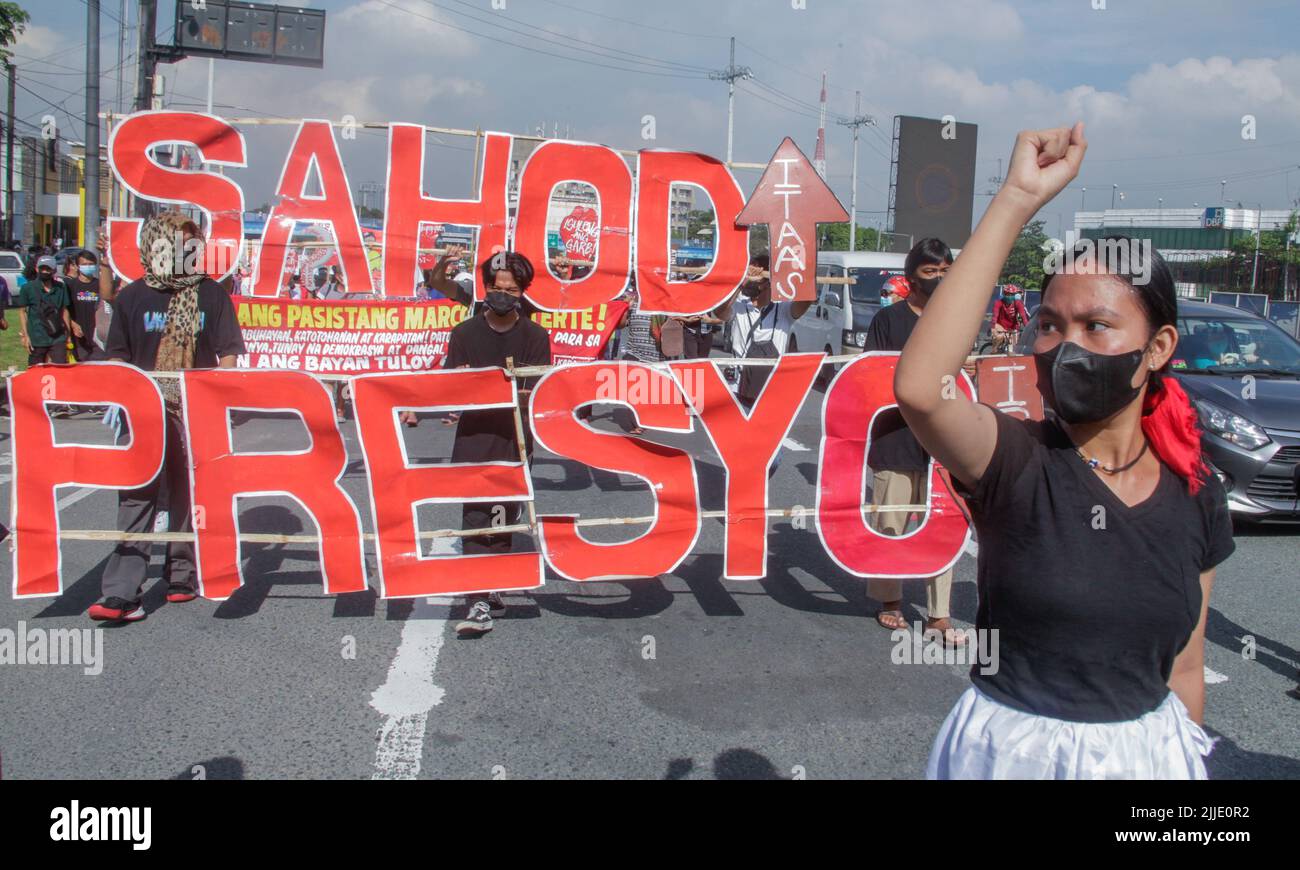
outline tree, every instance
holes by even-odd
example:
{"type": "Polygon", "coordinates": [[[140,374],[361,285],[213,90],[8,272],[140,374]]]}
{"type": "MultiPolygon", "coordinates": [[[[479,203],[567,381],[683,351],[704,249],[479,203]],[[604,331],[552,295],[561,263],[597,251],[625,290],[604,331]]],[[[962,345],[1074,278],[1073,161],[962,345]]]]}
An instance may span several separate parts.
{"type": "MultiPolygon", "coordinates": [[[[849,222],[843,222],[839,223],[821,224],[818,228],[818,249],[832,251],[849,251],[849,222]]],[[[856,229],[857,243],[852,250],[860,251],[876,251],[879,246],[879,233],[875,228],[858,225],[856,229]]]]}
{"type": "Polygon", "coordinates": [[[715,220],[713,210],[693,210],[688,213],[687,236],[688,239],[694,239],[700,231],[702,229],[715,227],[715,220]]]}
{"type": "Polygon", "coordinates": [[[1044,246],[1048,239],[1044,229],[1045,220],[1034,220],[1024,227],[1015,242],[1003,268],[999,281],[1004,284],[1014,284],[1024,289],[1036,289],[1041,288],[1044,276],[1043,261],[1049,252],[1044,246]]]}
{"type": "Polygon", "coordinates": [[[8,47],[13,45],[18,37],[25,31],[25,27],[30,20],[29,14],[15,2],[0,2],[0,62],[7,63],[11,61],[12,53],[8,47]]]}

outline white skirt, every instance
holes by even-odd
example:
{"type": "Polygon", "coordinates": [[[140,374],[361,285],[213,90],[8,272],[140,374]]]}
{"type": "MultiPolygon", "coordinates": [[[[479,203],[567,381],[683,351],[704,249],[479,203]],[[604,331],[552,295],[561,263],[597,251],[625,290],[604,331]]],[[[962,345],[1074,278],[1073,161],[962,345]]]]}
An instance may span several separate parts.
{"type": "Polygon", "coordinates": [[[1192,720],[1184,704],[1172,691],[1157,709],[1134,720],[1114,723],[1084,723],[1061,720],[1016,710],[997,701],[972,686],[963,693],[943,723],[935,739],[926,769],[926,779],[1208,779],[1203,759],[1213,748],[1214,741],[1192,720]]]}

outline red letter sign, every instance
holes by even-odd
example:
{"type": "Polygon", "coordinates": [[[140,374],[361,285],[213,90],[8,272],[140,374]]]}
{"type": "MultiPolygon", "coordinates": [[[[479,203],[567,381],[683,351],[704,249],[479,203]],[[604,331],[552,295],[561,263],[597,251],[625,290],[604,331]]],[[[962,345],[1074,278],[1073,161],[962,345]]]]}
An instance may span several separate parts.
{"type": "MultiPolygon", "coordinates": [[[[506,244],[507,212],[507,180],[513,138],[507,134],[487,133],[485,137],[481,179],[478,198],[467,200],[436,199],[422,194],[426,128],[422,125],[390,124],[389,160],[384,240],[384,289],[386,295],[408,295],[416,280],[418,238],[421,224],[448,223],[472,226],[479,228],[476,250],[481,262],[495,248],[506,244]]],[[[475,268],[475,299],[484,299],[480,276],[475,268]]],[[[541,260],[535,260],[540,272],[541,260]]]]}
{"type": "Polygon", "coordinates": [[[632,182],[630,169],[618,153],[605,146],[563,141],[544,141],[530,155],[521,173],[514,247],[534,264],[535,279],[527,291],[528,298],[544,310],[582,310],[616,299],[627,285],[630,271],[632,182]],[[588,276],[576,282],[561,281],[548,269],[547,220],[551,196],[557,186],[572,182],[586,182],[597,190],[598,239],[595,256],[596,265],[588,276]]]}
{"type": "Polygon", "coordinates": [[[816,300],[814,281],[816,271],[817,223],[849,221],[849,215],[811,164],[788,136],[783,141],[769,163],[744,209],[736,218],[736,223],[748,226],[765,222],[769,228],[772,296],[777,300],[816,300]]]}
{"type": "Polygon", "coordinates": [[[351,292],[373,292],[370,270],[350,189],[329,120],[303,120],[289,152],[276,191],[278,201],[267,217],[260,251],[257,261],[253,295],[274,296],[278,294],[288,246],[296,221],[311,221],[327,223],[331,226],[345,280],[351,292]],[[314,164],[320,181],[321,195],[309,195],[305,192],[310,170],[314,164]]]}
{"type": "Polygon", "coordinates": [[[633,410],[641,427],[674,432],[691,432],[691,421],[679,387],[667,374],[640,364],[598,362],[552,369],[538,382],[531,399],[530,414],[537,443],[556,454],[602,469],[634,475],[648,483],[655,498],[655,518],[649,529],[632,540],[613,544],[592,543],[580,536],[575,515],[557,515],[538,518],[547,563],[567,579],[578,581],[652,577],[673,571],[694,545],[700,525],[696,475],[690,454],[638,438],[598,432],[578,421],[574,415],[579,407],[601,401],[626,405],[633,410]]]}
{"type": "MultiPolygon", "coordinates": [[[[241,133],[218,117],[194,112],[146,111],[129,116],[114,126],[108,144],[109,165],[124,187],[137,196],[161,202],[187,205],[192,203],[209,216],[204,269],[215,280],[221,280],[235,271],[243,238],[243,193],[235,181],[214,172],[176,169],[161,165],[148,154],[155,145],[177,143],[196,146],[203,162],[234,167],[245,167],[245,144],[241,133]]],[[[110,218],[107,224],[110,266],[129,282],[143,276],[138,234],[144,220],[136,218],[110,218]]]]}
{"type": "Polygon", "coordinates": [[[644,150],[638,154],[637,229],[637,288],[641,314],[660,313],[696,314],[709,312],[729,299],[745,276],[748,263],[748,230],[735,226],[734,219],[744,206],[743,193],[727,167],[716,159],[691,152],[644,150]],[[696,184],[708,194],[717,218],[715,256],[708,272],[695,281],[669,281],[669,205],[672,185],[696,184]]]}
{"type": "Polygon", "coordinates": [[[352,380],[355,412],[367,467],[377,543],[381,598],[447,595],[537,588],[543,583],[540,553],[423,557],[416,536],[416,507],[422,503],[445,503],[526,501],[532,498],[531,482],[522,462],[449,463],[414,465],[408,462],[397,417],[398,410],[445,411],[487,408],[513,408],[517,400],[514,384],[499,367],[398,375],[384,374],[360,376],[352,380]]]}
{"type": "MultiPolygon", "coordinates": [[[[931,463],[929,513],[917,529],[900,538],[881,534],[866,522],[861,506],[865,497],[868,439],[872,423],[879,412],[896,405],[892,387],[898,353],[871,353],[846,364],[831,382],[823,409],[823,436],[820,449],[818,502],[818,531],[825,549],[834,561],[849,572],[858,576],[901,578],[932,578],[957,562],[968,536],[969,525],[942,481],[938,464],[931,463]]],[[[964,376],[955,383],[969,396],[973,392],[964,376]]]]}
{"type": "Polygon", "coordinates": [[[153,380],[138,369],[121,363],[90,363],[73,366],[36,366],[9,379],[13,451],[14,597],[56,596],[62,592],[57,487],[84,486],[134,490],[152,481],[162,467],[164,437],[162,396],[153,380]],[[46,408],[55,404],[103,405],[109,403],[119,405],[126,414],[131,438],[128,445],[55,444],[53,425],[46,408]]]}
{"type": "Polygon", "coordinates": [[[324,592],[328,594],[366,590],[359,512],[339,484],[347,468],[347,451],[335,421],[332,395],[327,385],[306,374],[286,371],[256,371],[190,370],[183,373],[183,391],[189,452],[194,526],[197,539],[196,558],[201,594],[208,599],[225,600],[242,585],[237,508],[238,497],[276,494],[291,497],[316,521],[320,540],[324,592]],[[312,440],[308,450],[235,453],[229,419],[230,409],[291,412],[300,415],[312,440]]]}
{"type": "Polygon", "coordinates": [[[757,579],[766,576],[768,470],[817,375],[824,353],[807,353],[782,356],[747,416],[712,362],[676,363],[672,367],[696,411],[724,465],[726,476],[726,523],[724,531],[725,576],[730,579],[757,579]]]}

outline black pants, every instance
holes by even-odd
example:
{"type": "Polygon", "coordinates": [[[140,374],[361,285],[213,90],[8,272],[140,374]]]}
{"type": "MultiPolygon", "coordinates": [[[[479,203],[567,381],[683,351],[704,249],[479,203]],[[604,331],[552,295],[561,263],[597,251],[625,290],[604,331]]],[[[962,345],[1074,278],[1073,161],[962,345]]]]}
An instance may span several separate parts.
{"type": "MultiPolygon", "coordinates": [[[[183,437],[183,422],[179,414],[169,407],[165,416],[165,443],[163,468],[155,479],[141,488],[119,491],[117,529],[126,532],[152,532],[159,503],[160,488],[166,483],[167,495],[168,530],[174,532],[192,532],[192,523],[188,463],[183,437]]],[[[152,549],[151,542],[123,541],[117,544],[106,565],[101,582],[103,596],[137,602],[146,577],[152,549]]],[[[167,543],[163,577],[168,585],[198,591],[193,544],[189,542],[167,543]]],[[[128,441],[130,436],[124,424],[119,444],[128,441]]]]}
{"type": "MultiPolygon", "coordinates": [[[[506,502],[504,503],[468,503],[463,506],[462,521],[462,529],[467,530],[488,528],[495,525],[512,525],[518,522],[523,504],[519,502],[506,502]]],[[[506,532],[501,534],[481,535],[464,537],[462,552],[466,555],[476,555],[511,552],[512,544],[512,533],[506,532]]]]}
{"type": "Polygon", "coordinates": [[[67,357],[66,344],[56,344],[44,346],[32,346],[29,352],[28,367],[47,362],[58,364],[67,363],[67,357]]]}
{"type": "Polygon", "coordinates": [[[705,333],[688,327],[683,329],[683,359],[700,359],[709,357],[712,344],[712,333],[705,333]]]}

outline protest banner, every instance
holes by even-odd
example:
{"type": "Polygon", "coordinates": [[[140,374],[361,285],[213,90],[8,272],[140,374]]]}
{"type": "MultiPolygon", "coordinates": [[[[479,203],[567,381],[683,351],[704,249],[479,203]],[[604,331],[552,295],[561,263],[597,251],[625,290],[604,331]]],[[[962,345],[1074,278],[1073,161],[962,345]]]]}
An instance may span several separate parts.
{"type": "MultiPolygon", "coordinates": [[[[379,553],[375,582],[383,598],[536,588],[544,565],[573,580],[651,577],[672,571],[694,548],[703,519],[721,519],[726,529],[725,577],[752,580],[765,576],[767,520],[811,513],[823,548],[847,571],[858,576],[931,577],[957,560],[969,535],[967,520],[934,466],[927,504],[889,507],[918,513],[922,523],[904,538],[883,537],[865,521],[876,508],[864,503],[870,426],[878,412],[892,405],[893,353],[874,353],[847,359],[825,396],[815,510],[770,507],[766,472],[826,357],[818,352],[780,358],[750,414],[743,414],[723,382],[716,362],[701,360],[660,364],[596,361],[509,371],[500,368],[368,373],[349,377],[375,532],[362,534],[357,505],[339,484],[348,459],[323,376],[284,370],[193,370],[180,374],[194,504],[194,533],[135,534],[141,540],[196,539],[202,595],[220,601],[241,586],[239,544],[254,539],[320,546],[324,589],[330,595],[367,588],[361,553],[368,539],[379,553]],[[608,518],[550,514],[503,530],[536,533],[541,552],[428,558],[417,544],[428,537],[496,533],[504,529],[416,532],[414,507],[419,503],[533,502],[532,481],[523,462],[411,464],[403,446],[397,409],[439,412],[519,407],[515,378],[543,376],[532,392],[526,420],[539,446],[561,457],[638,478],[648,484],[656,507],[649,517],[608,518]],[[576,418],[579,408],[598,403],[626,405],[647,430],[684,433],[700,424],[727,472],[725,509],[702,511],[693,457],[687,452],[635,436],[594,430],[576,418]],[[231,410],[290,412],[302,419],[312,446],[293,452],[237,452],[228,420],[231,410]],[[238,530],[237,498],[270,493],[289,496],[312,516],[317,532],[300,536],[248,534],[238,530]],[[650,527],[629,540],[596,545],[579,534],[585,525],[633,525],[650,527]]],[[[55,505],[58,486],[137,488],[152,479],[161,467],[164,431],[158,379],[122,363],[89,363],[73,367],[40,365],[9,378],[14,451],[13,512],[15,597],[55,596],[62,591],[61,540],[122,540],[126,534],[107,530],[60,530],[55,505]],[[114,446],[56,442],[48,411],[51,404],[117,405],[129,420],[129,440],[114,446]]],[[[945,387],[972,394],[965,377],[945,387]]]]}
{"type": "MultiPolygon", "coordinates": [[[[594,189],[596,205],[574,215],[559,232],[567,247],[590,252],[591,270],[577,281],[567,281],[540,268],[526,295],[537,308],[550,311],[580,310],[617,300],[635,275],[643,313],[687,316],[706,313],[724,303],[743,281],[748,260],[748,229],[735,223],[746,202],[730,168],[709,156],[684,151],[646,150],[635,153],[635,174],[624,155],[606,145],[545,139],[528,156],[518,174],[518,204],[510,224],[513,135],[484,133],[476,173],[477,189],[470,199],[439,198],[424,194],[425,126],[389,123],[383,231],[378,236],[382,266],[375,275],[331,121],[301,120],[281,168],[272,206],[253,260],[253,294],[269,298],[279,294],[296,225],[310,223],[330,227],[339,268],[350,291],[409,297],[429,256],[420,250],[430,225],[455,224],[475,231],[478,262],[502,247],[518,251],[538,265],[548,260],[548,217],[557,184],[582,183],[594,189]],[[716,214],[715,257],[699,281],[670,281],[669,204],[673,185],[699,186],[716,214]]],[[[214,171],[169,169],[152,160],[150,149],[165,143],[193,146],[203,165],[248,167],[244,138],[233,124],[211,114],[168,110],[137,112],[114,123],[108,149],[110,168],[125,187],[143,199],[198,208],[207,218],[206,272],[220,281],[235,269],[243,235],[243,192],[235,181],[214,171]]],[[[139,246],[140,219],[114,218],[108,224],[110,266],[131,281],[142,275],[139,246]]],[[[843,219],[844,211],[818,177],[795,173],[819,211],[803,211],[797,230],[811,240],[816,220],[843,219]]],[[[814,273],[815,241],[803,248],[791,242],[781,268],[795,269],[806,278],[814,273]]],[[[779,208],[782,192],[763,189],[755,201],[779,208]]],[[[481,278],[474,269],[474,299],[485,298],[481,278]]],[[[799,293],[812,292],[810,281],[799,293]]],[[[779,223],[774,238],[786,230],[779,223]]]]}
{"type": "MultiPolygon", "coordinates": [[[[299,370],[327,374],[426,370],[441,367],[452,328],[468,316],[469,308],[453,300],[412,301],[336,301],[240,298],[233,300],[247,352],[236,360],[238,368],[299,370]]],[[[583,311],[539,312],[532,317],[550,333],[553,361],[560,362],[598,359],[627,309],[627,303],[618,300],[583,311]]]]}
{"type": "MultiPolygon", "coordinates": [[[[196,539],[202,595],[224,600],[242,585],[239,546],[255,539],[318,546],[326,593],[361,591],[372,581],[383,598],[529,589],[542,585],[544,566],[573,581],[651,577],[672,571],[692,552],[705,519],[725,522],[724,577],[755,580],[766,575],[768,520],[811,516],[821,544],[837,563],[856,575],[929,578],[957,560],[969,533],[965,516],[934,472],[927,504],[890,507],[918,513],[922,524],[902,540],[879,536],[866,522],[865,474],[871,424],[879,410],[891,406],[894,353],[832,358],[845,364],[826,393],[815,508],[769,506],[768,471],[827,357],[819,352],[731,363],[774,366],[751,411],[742,410],[712,359],[653,364],[596,360],[627,309],[621,297],[634,275],[642,314],[694,315],[712,311],[735,295],[749,263],[747,223],[768,223],[774,241],[772,279],[789,298],[805,298],[814,288],[816,222],[843,219],[843,209],[790,140],[782,142],[749,204],[727,165],[700,153],[649,149],[628,155],[602,145],[548,139],[535,148],[518,174],[518,209],[510,220],[511,135],[483,133],[471,199],[442,199],[424,193],[425,126],[390,123],[384,226],[367,238],[358,223],[331,122],[300,121],[282,169],[255,263],[254,295],[234,300],[248,349],[237,369],[144,374],[125,365],[38,366],[11,377],[14,448],[15,596],[60,594],[60,540],[122,540],[124,532],[58,529],[55,493],[60,485],[136,488],[160,468],[165,427],[157,378],[180,377],[195,512],[194,533],[137,533],[142,540],[196,539]],[[593,267],[576,282],[540,268],[526,294],[551,337],[553,365],[537,368],[440,370],[449,332],[469,311],[455,302],[406,302],[438,224],[453,224],[476,231],[477,258],[506,247],[546,264],[552,191],[567,181],[594,187],[596,205],[569,209],[557,231],[567,251],[593,267]],[[535,515],[533,486],[525,460],[502,462],[417,464],[406,455],[397,410],[456,412],[480,408],[513,408],[520,440],[528,426],[538,446],[562,458],[643,480],[653,497],[653,514],[643,517],[592,517],[574,513],[535,515]],[[727,473],[723,510],[701,510],[695,456],[644,437],[596,430],[577,416],[592,404],[621,404],[650,432],[687,433],[701,426],[727,473]],[[672,280],[669,229],[670,190],[681,183],[702,188],[717,217],[713,260],[695,281],[672,280]],[[323,265],[338,264],[351,291],[377,290],[378,298],[364,302],[276,299],[287,263],[302,264],[292,239],[297,225],[328,228],[323,265]],[[47,407],[52,403],[118,405],[129,420],[130,440],[112,447],[55,443],[47,407]],[[239,409],[294,414],[306,426],[311,447],[283,454],[236,451],[229,414],[239,409]],[[416,505],[519,502],[528,505],[528,521],[499,529],[419,530],[416,505]],[[350,382],[374,531],[362,532],[359,505],[339,486],[348,459],[327,384],[350,382]],[[273,492],[293,499],[311,516],[316,529],[305,535],[248,534],[238,528],[238,498],[273,492]],[[432,537],[501,533],[531,532],[540,552],[426,557],[418,544],[432,537]],[[616,544],[583,538],[585,525],[645,526],[616,544]],[[522,412],[516,378],[540,376],[522,412]],[[370,541],[378,558],[369,578],[363,555],[370,541]]],[[[215,278],[242,238],[242,191],[218,172],[168,170],[152,162],[148,150],[162,142],[190,143],[204,163],[247,166],[244,140],[233,124],[200,112],[139,112],[115,123],[109,149],[112,169],[141,198],[195,206],[207,216],[209,272],[215,278]]],[[[110,262],[127,279],[140,275],[139,220],[110,222],[110,262]]],[[[479,269],[473,269],[476,299],[485,296],[479,269]]],[[[964,376],[949,387],[973,393],[964,376]]]]}

